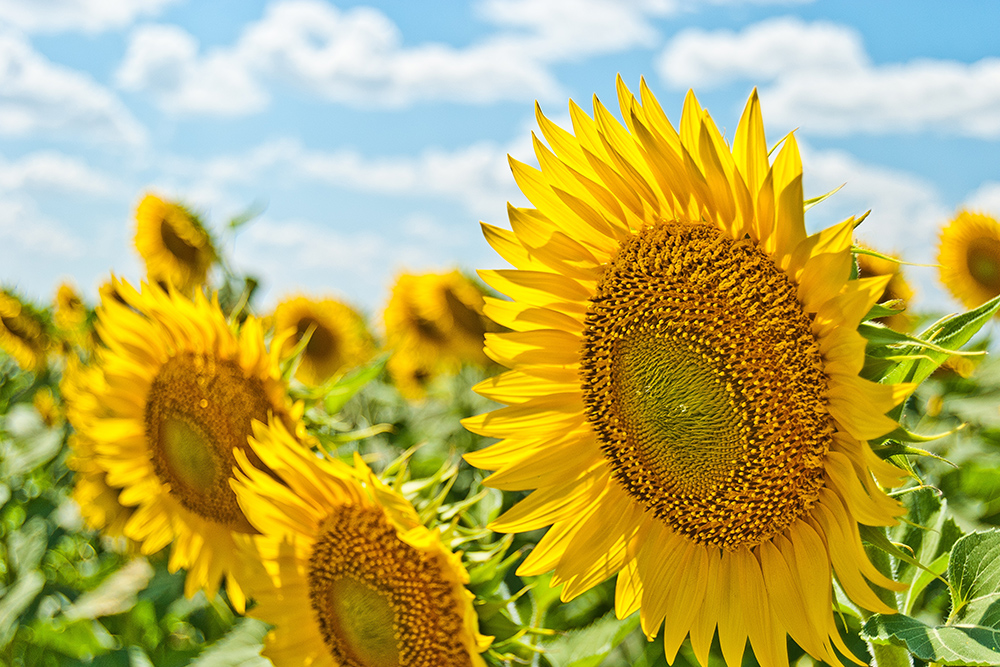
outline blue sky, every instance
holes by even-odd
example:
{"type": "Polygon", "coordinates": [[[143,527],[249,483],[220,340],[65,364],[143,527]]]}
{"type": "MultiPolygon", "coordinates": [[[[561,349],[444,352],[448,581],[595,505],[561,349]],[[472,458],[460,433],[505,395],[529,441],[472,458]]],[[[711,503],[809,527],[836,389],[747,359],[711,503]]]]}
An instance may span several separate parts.
{"type": "MultiPolygon", "coordinates": [[[[556,121],[568,121],[568,97],[588,108],[593,93],[615,110],[614,77],[619,72],[634,91],[643,75],[670,116],[676,119],[689,86],[731,137],[746,97],[757,85],[771,141],[796,128],[803,149],[806,196],[818,195],[846,182],[845,189],[806,215],[813,229],[872,208],[858,235],[868,243],[916,262],[933,262],[938,229],[959,206],[1000,214],[1000,3],[737,0],[516,0],[341,2],[322,0],[0,0],[0,282],[47,302],[59,281],[68,277],[92,297],[112,270],[134,280],[142,271],[131,245],[133,208],[147,190],[185,201],[217,227],[251,205],[264,211],[229,247],[237,265],[251,269],[263,279],[263,307],[293,291],[340,295],[372,313],[381,308],[396,272],[496,267],[502,264],[480,236],[478,220],[505,225],[505,202],[524,203],[507,168],[506,153],[529,162],[534,99],[556,121]]],[[[923,304],[942,309],[954,306],[935,284],[934,269],[908,269],[923,304]]]]}

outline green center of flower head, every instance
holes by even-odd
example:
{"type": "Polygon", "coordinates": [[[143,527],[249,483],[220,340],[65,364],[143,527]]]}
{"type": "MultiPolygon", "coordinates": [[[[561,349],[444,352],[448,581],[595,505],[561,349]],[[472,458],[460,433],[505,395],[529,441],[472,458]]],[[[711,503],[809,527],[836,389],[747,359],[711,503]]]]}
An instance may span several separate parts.
{"type": "Polygon", "coordinates": [[[469,651],[462,642],[463,623],[451,587],[438,561],[401,540],[381,508],[356,505],[343,505],[325,519],[309,560],[308,586],[310,601],[318,627],[334,663],[344,667],[470,667],[469,651]]]}
{"type": "Polygon", "coordinates": [[[252,434],[252,420],[266,421],[272,407],[260,379],[246,376],[236,361],[216,359],[208,355],[182,352],[165,361],[150,385],[145,407],[145,433],[151,461],[157,476],[169,489],[169,493],[188,510],[204,518],[241,532],[254,532],[241,511],[229,481],[236,461],[233,452],[236,447],[243,449],[255,466],[266,469],[253,452],[247,448],[247,437],[252,434]]]}
{"type": "Polygon", "coordinates": [[[629,493],[673,529],[696,541],[730,549],[758,544],[786,528],[814,504],[822,484],[823,460],[834,430],[825,402],[827,383],[817,345],[790,279],[750,240],[735,241],[709,225],[661,221],[624,242],[602,278],[587,315],[581,375],[587,416],[617,479],[629,493]]]}
{"type": "Polygon", "coordinates": [[[369,667],[396,667],[400,665],[398,647],[394,629],[394,613],[390,602],[384,594],[351,577],[344,577],[331,582],[329,591],[330,603],[330,620],[336,628],[336,633],[358,661],[369,667]]]}
{"type": "Polygon", "coordinates": [[[994,293],[1000,293],[1000,243],[997,239],[981,237],[970,240],[967,251],[967,263],[970,274],[976,281],[994,293]]]}

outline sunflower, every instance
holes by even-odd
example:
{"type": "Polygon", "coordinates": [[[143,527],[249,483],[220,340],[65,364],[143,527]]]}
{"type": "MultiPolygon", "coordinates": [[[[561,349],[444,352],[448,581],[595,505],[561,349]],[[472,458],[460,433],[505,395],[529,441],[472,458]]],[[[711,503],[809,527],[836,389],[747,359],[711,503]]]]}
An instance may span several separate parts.
{"type": "Polygon", "coordinates": [[[1000,222],[988,215],[966,211],[962,211],[941,231],[938,260],[941,281],[950,292],[967,307],[974,308],[1000,294],[1000,222]]]}
{"type": "Polygon", "coordinates": [[[24,371],[38,370],[46,364],[46,357],[50,344],[45,322],[39,313],[26,302],[9,290],[0,289],[0,348],[12,357],[24,371]]]}
{"type": "Polygon", "coordinates": [[[87,318],[87,309],[75,288],[69,282],[62,282],[58,287],[54,301],[53,318],[57,327],[63,330],[72,331],[80,328],[85,322],[87,318]]]}
{"type": "Polygon", "coordinates": [[[485,667],[479,653],[487,649],[491,638],[480,636],[472,595],[465,587],[470,579],[458,556],[442,544],[439,532],[425,529],[410,503],[376,478],[358,456],[353,467],[339,461],[319,458],[297,443],[280,423],[269,427],[255,423],[250,452],[236,452],[240,465],[233,485],[242,508],[260,536],[240,538],[248,568],[255,569],[255,577],[248,577],[248,591],[258,603],[249,614],[276,626],[267,639],[264,653],[276,666],[301,665],[340,667],[374,667],[382,665],[406,665],[414,667],[485,667]],[[282,485],[249,461],[252,450],[269,469],[281,472],[282,485]]]}
{"type": "Polygon", "coordinates": [[[477,385],[479,393],[510,406],[463,421],[472,432],[502,439],[488,449],[465,456],[471,464],[495,472],[486,483],[501,490],[536,490],[490,525],[500,532],[521,532],[552,526],[517,571],[528,576],[554,570],[552,581],[568,601],[617,573],[616,612],[621,619],[638,610],[642,629],[652,639],[663,626],[666,657],[671,661],[687,635],[701,664],[705,665],[716,628],[727,664],[739,665],[748,639],[762,666],[787,665],[786,634],[816,658],[840,665],[834,646],[849,657],[832,615],[832,572],[858,606],[892,614],[867,583],[899,590],[867,560],[857,524],[892,525],[904,510],[876,484],[899,485],[903,473],[877,457],[866,442],[898,426],[886,415],[913,387],[872,383],[860,377],[866,342],[855,329],[890,279],[886,276],[851,281],[853,219],[807,237],[804,224],[801,161],[792,134],[770,165],[756,90],[746,106],[730,147],[690,92],[676,132],[643,81],[641,104],[618,79],[623,128],[596,99],[593,119],[571,102],[572,134],[536,113],[551,150],[535,139],[540,171],[511,159],[515,179],[536,208],[508,208],[512,231],[483,225],[488,242],[517,269],[480,272],[486,282],[515,300],[486,299],[485,313],[513,332],[486,335],[489,355],[512,370],[477,385]]]}
{"type": "MultiPolygon", "coordinates": [[[[105,297],[98,309],[96,328],[102,342],[90,366],[71,363],[62,384],[68,418],[77,432],[75,468],[82,473],[76,496],[83,502],[99,494],[103,502],[113,493],[129,515],[122,530],[147,555],[173,543],[168,569],[188,568],[185,591],[189,597],[200,589],[213,596],[224,574],[231,602],[241,610],[245,600],[237,580],[234,534],[253,532],[229,487],[236,449],[244,448],[254,420],[266,421],[270,415],[291,421],[299,410],[289,405],[278,364],[279,337],[267,351],[260,322],[250,317],[236,335],[215,301],[209,301],[199,292],[192,301],[174,291],[166,292],[155,284],[144,285],[140,293],[124,281],[112,280],[112,287],[124,302],[105,297]]],[[[84,516],[101,509],[83,508],[84,516]]]]}
{"type": "Polygon", "coordinates": [[[166,202],[153,194],[147,194],[137,207],[135,247],[145,262],[148,276],[151,281],[170,283],[183,292],[189,294],[206,281],[208,272],[217,256],[211,239],[198,217],[182,205],[166,202]]]}
{"type": "Polygon", "coordinates": [[[375,351],[374,341],[366,326],[363,318],[353,308],[333,299],[311,299],[302,295],[281,301],[275,309],[273,317],[276,332],[292,328],[295,334],[286,340],[283,353],[288,355],[306,333],[312,333],[300,357],[296,377],[306,384],[319,385],[337,373],[354,367],[370,359],[375,351]]]}
{"type": "MultiPolygon", "coordinates": [[[[860,278],[866,278],[876,276],[889,275],[890,279],[883,292],[878,298],[878,302],[893,301],[899,301],[904,309],[913,298],[914,292],[904,276],[899,262],[884,258],[858,252],[856,256],[860,278]]],[[[904,312],[878,320],[897,331],[908,331],[912,325],[912,318],[904,312]]]]}
{"type": "Polygon", "coordinates": [[[435,375],[457,371],[465,363],[484,365],[489,361],[483,350],[483,337],[489,325],[483,314],[483,294],[477,286],[458,271],[445,273],[405,274],[398,276],[383,315],[387,347],[395,351],[387,365],[390,373],[405,395],[419,396],[426,381],[435,375]]]}
{"type": "Polygon", "coordinates": [[[94,443],[77,434],[72,434],[68,441],[70,455],[67,460],[67,466],[75,471],[72,497],[79,507],[85,523],[91,530],[101,530],[107,537],[121,538],[125,536],[124,529],[135,508],[123,506],[119,501],[119,494],[121,489],[109,486],[106,480],[106,472],[95,460],[94,443]]]}

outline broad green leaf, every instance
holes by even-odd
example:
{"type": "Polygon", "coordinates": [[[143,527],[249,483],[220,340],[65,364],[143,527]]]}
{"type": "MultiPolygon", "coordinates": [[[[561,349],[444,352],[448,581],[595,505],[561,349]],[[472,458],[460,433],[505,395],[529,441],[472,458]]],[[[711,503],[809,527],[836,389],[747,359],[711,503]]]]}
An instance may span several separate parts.
{"type": "Polygon", "coordinates": [[[35,599],[45,585],[45,578],[38,570],[32,570],[19,577],[14,584],[7,589],[0,600],[0,648],[6,647],[13,637],[18,627],[18,619],[35,599]]]}
{"type": "Polygon", "coordinates": [[[264,637],[270,629],[268,625],[256,619],[245,618],[240,621],[223,637],[217,641],[196,659],[190,663],[190,667],[270,667],[272,662],[260,655],[264,637]]]}
{"type": "MultiPolygon", "coordinates": [[[[948,316],[932,324],[915,338],[931,342],[941,350],[956,350],[969,341],[1000,309],[1000,295],[979,307],[967,312],[948,316]]],[[[923,345],[899,345],[894,355],[905,358],[889,368],[880,378],[868,378],[891,384],[905,382],[920,383],[948,358],[949,353],[930,349],[923,345]]]]}
{"type": "Polygon", "coordinates": [[[639,614],[634,614],[625,620],[618,620],[611,612],[585,628],[569,632],[545,646],[547,659],[553,664],[568,667],[597,667],[611,651],[615,649],[639,624],[639,614]]]}
{"type": "Polygon", "coordinates": [[[903,646],[912,654],[923,661],[946,665],[980,666],[987,667],[1000,665],[1000,630],[978,627],[930,626],[916,619],[901,614],[891,615],[874,614],[862,627],[862,638],[875,643],[903,646]]]}
{"type": "Polygon", "coordinates": [[[155,573],[145,558],[136,558],[116,571],[93,590],[82,594],[65,612],[65,617],[70,620],[83,619],[92,619],[124,612],[132,608],[137,600],[137,593],[146,588],[155,573]]]}
{"type": "Polygon", "coordinates": [[[326,390],[324,401],[324,408],[328,414],[335,414],[341,410],[346,403],[366,385],[381,373],[388,359],[388,355],[381,355],[370,363],[347,374],[326,390]]]}
{"type": "Polygon", "coordinates": [[[952,602],[952,611],[946,624],[934,626],[902,614],[887,616],[875,614],[865,624],[862,631],[863,638],[876,643],[888,643],[903,646],[919,659],[943,665],[987,666],[1000,664],[1000,530],[968,534],[956,541],[951,551],[948,570],[952,602]]]}

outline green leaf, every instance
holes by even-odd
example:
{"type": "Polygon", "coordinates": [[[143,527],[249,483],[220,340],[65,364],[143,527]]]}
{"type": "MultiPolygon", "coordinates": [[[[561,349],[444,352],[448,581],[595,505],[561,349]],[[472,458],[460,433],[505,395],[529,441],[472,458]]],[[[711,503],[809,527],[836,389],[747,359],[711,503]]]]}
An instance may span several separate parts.
{"type": "Polygon", "coordinates": [[[380,375],[388,359],[388,355],[381,355],[367,365],[350,372],[325,391],[324,408],[328,414],[335,414],[341,410],[346,403],[371,381],[380,375]]]}
{"type": "Polygon", "coordinates": [[[567,667],[597,667],[611,651],[621,644],[624,640],[639,624],[639,614],[633,614],[625,620],[618,620],[612,611],[585,628],[569,632],[552,642],[546,645],[546,656],[551,664],[567,667]]]}
{"type": "Polygon", "coordinates": [[[18,620],[21,615],[35,599],[45,585],[45,578],[39,571],[33,570],[20,576],[14,584],[4,592],[3,596],[0,600],[0,648],[6,647],[13,637],[18,627],[18,620]]]}
{"type": "MultiPolygon", "coordinates": [[[[970,340],[1000,309],[1000,295],[979,307],[965,313],[950,315],[932,324],[915,338],[925,341],[932,341],[940,350],[951,350],[958,349],[970,340]]],[[[904,358],[892,366],[879,378],[870,378],[889,384],[904,382],[920,383],[948,358],[950,354],[914,344],[898,346],[894,355],[904,358]]]]}
{"type": "Polygon", "coordinates": [[[263,640],[270,626],[256,619],[244,618],[230,631],[190,663],[190,667],[271,667],[271,661],[259,655],[263,645],[263,640]]]}
{"type": "Polygon", "coordinates": [[[1000,531],[993,530],[966,535],[955,542],[950,555],[948,571],[952,601],[952,610],[946,625],[931,626],[905,615],[873,615],[864,625],[861,636],[875,643],[903,646],[919,659],[944,665],[987,666],[1000,664],[1000,531]]]}

